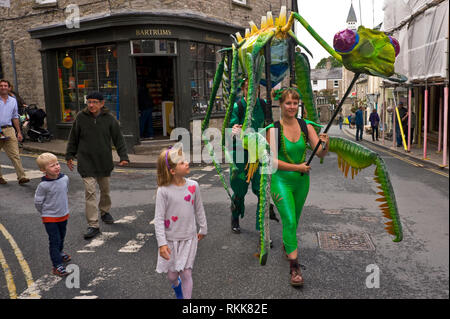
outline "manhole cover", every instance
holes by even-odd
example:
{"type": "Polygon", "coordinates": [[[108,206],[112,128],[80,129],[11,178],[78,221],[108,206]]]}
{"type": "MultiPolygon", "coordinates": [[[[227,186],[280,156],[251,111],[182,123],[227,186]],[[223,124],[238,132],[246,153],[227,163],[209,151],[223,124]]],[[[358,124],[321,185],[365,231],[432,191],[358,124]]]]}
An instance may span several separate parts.
{"type": "Polygon", "coordinates": [[[364,233],[340,233],[322,232],[318,232],[319,245],[321,249],[328,250],[375,250],[375,246],[373,244],[368,234],[364,233]]]}

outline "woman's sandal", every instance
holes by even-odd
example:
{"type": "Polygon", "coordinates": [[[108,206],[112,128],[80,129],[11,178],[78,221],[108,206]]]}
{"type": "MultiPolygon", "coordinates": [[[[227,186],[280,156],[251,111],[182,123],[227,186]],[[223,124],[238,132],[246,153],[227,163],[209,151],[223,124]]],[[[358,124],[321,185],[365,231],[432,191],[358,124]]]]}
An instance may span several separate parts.
{"type": "Polygon", "coordinates": [[[300,266],[296,260],[290,260],[290,274],[291,276],[290,280],[290,284],[295,287],[298,287],[303,286],[304,282],[300,268],[300,266]]]}

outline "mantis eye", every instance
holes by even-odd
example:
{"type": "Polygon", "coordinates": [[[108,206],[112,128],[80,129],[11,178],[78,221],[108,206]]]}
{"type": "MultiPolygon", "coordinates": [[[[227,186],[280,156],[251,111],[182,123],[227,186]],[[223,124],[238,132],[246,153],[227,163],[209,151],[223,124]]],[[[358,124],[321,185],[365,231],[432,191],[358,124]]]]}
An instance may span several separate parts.
{"type": "Polygon", "coordinates": [[[395,50],[395,56],[397,57],[400,51],[400,45],[397,39],[393,38],[394,37],[389,36],[390,41],[393,46],[395,50]]]}
{"type": "Polygon", "coordinates": [[[346,29],[335,34],[333,42],[334,49],[338,52],[343,53],[347,53],[353,50],[354,47],[358,44],[359,40],[359,35],[355,32],[349,29],[346,29]]]}

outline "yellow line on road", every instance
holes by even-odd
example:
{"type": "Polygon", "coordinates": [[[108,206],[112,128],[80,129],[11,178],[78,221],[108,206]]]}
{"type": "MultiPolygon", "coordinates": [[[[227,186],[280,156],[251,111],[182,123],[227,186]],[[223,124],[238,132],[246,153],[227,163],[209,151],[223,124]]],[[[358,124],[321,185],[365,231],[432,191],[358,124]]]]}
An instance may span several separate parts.
{"type": "MultiPolygon", "coordinates": [[[[14,239],[11,235],[1,223],[0,224],[0,230],[3,234],[4,236],[9,242],[16,256],[24,274],[27,284],[28,288],[29,287],[34,284],[31,271],[28,264],[24,258],[22,253],[20,249],[14,239]]],[[[31,296],[34,297],[38,298],[41,296],[35,295],[31,296]]]]}
{"type": "Polygon", "coordinates": [[[0,250],[0,263],[3,269],[5,276],[6,282],[10,297],[10,299],[17,299],[16,287],[13,278],[13,276],[4,256],[4,255],[1,249],[0,250]]]}

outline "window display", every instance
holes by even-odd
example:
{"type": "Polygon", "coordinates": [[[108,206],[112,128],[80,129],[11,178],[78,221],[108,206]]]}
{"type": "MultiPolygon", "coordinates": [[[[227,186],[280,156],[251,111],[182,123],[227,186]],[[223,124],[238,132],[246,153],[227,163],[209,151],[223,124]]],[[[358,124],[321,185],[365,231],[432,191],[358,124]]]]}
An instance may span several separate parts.
{"type": "Polygon", "coordinates": [[[78,112],[86,106],[86,96],[92,91],[100,91],[104,96],[105,104],[116,117],[118,116],[118,88],[117,65],[117,53],[115,45],[109,45],[105,46],[71,49],[67,49],[59,51],[57,57],[59,94],[60,96],[61,118],[61,122],[72,122],[78,112]]]}

